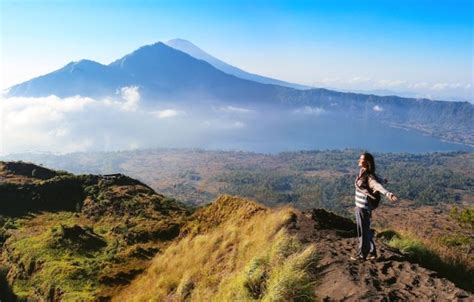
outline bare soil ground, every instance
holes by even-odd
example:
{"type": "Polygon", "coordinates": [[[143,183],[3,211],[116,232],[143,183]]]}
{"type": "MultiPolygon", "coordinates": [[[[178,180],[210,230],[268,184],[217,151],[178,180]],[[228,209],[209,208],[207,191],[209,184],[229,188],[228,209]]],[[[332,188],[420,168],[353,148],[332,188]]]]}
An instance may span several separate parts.
{"type": "MultiPolygon", "coordinates": [[[[355,253],[357,244],[357,239],[351,229],[350,221],[335,223],[334,220],[327,223],[328,216],[306,212],[298,217],[291,228],[300,239],[306,242],[315,242],[321,256],[318,267],[318,283],[315,288],[316,294],[322,301],[407,301],[474,301],[474,295],[460,289],[450,281],[439,276],[437,272],[422,267],[418,264],[410,262],[408,258],[398,251],[387,246],[382,242],[376,239],[379,254],[377,260],[351,261],[349,257],[355,253]],[[329,227],[337,225],[336,229],[329,227]]],[[[335,220],[341,220],[335,216],[335,220]]]]}

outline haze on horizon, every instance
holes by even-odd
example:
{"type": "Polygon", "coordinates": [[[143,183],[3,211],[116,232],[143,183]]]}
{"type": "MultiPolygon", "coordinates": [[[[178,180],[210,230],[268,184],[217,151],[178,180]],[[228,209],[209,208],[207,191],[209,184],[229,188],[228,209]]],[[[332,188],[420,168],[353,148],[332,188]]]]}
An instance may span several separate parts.
{"type": "Polygon", "coordinates": [[[402,95],[454,100],[473,100],[473,1],[347,1],[228,1],[224,3],[216,1],[28,1],[5,0],[1,2],[1,88],[5,89],[13,85],[57,69],[72,61],[90,59],[106,64],[143,45],[183,37],[217,58],[249,72],[295,83],[342,90],[391,92],[402,95]]]}

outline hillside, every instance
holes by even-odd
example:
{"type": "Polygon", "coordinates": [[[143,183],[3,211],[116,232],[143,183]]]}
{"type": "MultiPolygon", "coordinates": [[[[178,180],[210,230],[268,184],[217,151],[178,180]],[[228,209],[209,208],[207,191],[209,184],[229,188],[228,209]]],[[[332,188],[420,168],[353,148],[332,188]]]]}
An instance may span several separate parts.
{"type": "Polygon", "coordinates": [[[192,226],[204,224],[204,229],[188,232],[187,236],[176,242],[164,253],[156,256],[147,271],[116,297],[114,301],[288,301],[312,301],[318,299],[326,301],[357,300],[428,300],[432,299],[469,301],[473,296],[457,287],[438,273],[413,262],[409,256],[384,244],[383,237],[376,240],[381,254],[377,260],[360,263],[347,260],[356,248],[355,226],[352,221],[322,210],[302,212],[291,208],[271,209],[261,207],[250,201],[239,198],[225,196],[195,213],[191,222],[192,226]]]}
{"type": "MultiPolygon", "coordinates": [[[[321,209],[301,211],[291,207],[269,208],[248,199],[223,195],[208,205],[191,211],[176,201],[156,193],[145,184],[121,174],[105,175],[75,175],[22,162],[0,162],[0,201],[5,204],[0,209],[0,234],[2,249],[0,260],[0,300],[15,301],[16,297],[52,301],[164,301],[228,301],[232,300],[253,301],[311,301],[315,299],[334,300],[383,299],[423,299],[472,300],[472,287],[458,279],[468,280],[473,277],[472,263],[454,276],[448,272],[453,266],[442,254],[435,263],[425,263],[417,251],[405,250],[400,242],[406,235],[380,229],[377,241],[381,254],[377,260],[363,263],[350,263],[348,257],[355,247],[354,226],[352,221],[321,209]],[[397,244],[403,253],[393,247],[397,244]]],[[[435,253],[427,245],[424,252],[435,253]]]]}
{"type": "MultiPolygon", "coordinates": [[[[74,175],[64,172],[59,172],[22,162],[0,162],[0,240],[3,246],[0,260],[3,283],[8,282],[10,290],[17,296],[49,301],[94,300],[100,297],[108,297],[121,286],[125,285],[137,274],[144,270],[149,259],[158,251],[166,247],[172,239],[179,235],[180,229],[187,214],[187,209],[182,205],[155,192],[144,184],[123,175],[98,176],[92,175],[74,175]]],[[[2,295],[6,297],[8,293],[4,291],[2,295]]],[[[4,301],[12,300],[0,297],[4,301]]]]}

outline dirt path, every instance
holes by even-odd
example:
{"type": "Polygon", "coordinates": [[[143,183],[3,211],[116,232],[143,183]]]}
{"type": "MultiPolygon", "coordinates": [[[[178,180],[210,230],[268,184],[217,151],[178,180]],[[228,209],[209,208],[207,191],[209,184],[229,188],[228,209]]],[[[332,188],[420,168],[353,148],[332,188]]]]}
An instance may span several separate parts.
{"type": "Polygon", "coordinates": [[[444,278],[439,277],[437,273],[414,263],[409,262],[404,255],[376,240],[379,255],[376,260],[367,260],[363,262],[354,262],[349,259],[356,249],[357,241],[353,233],[352,222],[329,216],[322,212],[314,214],[314,212],[299,216],[294,227],[295,233],[304,241],[316,243],[321,256],[318,268],[318,283],[315,289],[317,296],[323,301],[359,301],[363,300],[376,301],[474,301],[474,295],[456,287],[452,282],[444,278]],[[330,227],[336,225],[339,230],[330,227]]]}

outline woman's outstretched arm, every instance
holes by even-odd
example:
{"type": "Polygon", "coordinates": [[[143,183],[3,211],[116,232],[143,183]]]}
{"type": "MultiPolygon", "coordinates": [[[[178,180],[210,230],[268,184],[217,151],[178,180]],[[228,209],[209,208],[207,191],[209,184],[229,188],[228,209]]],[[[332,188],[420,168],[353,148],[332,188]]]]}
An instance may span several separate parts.
{"type": "Polygon", "coordinates": [[[374,191],[377,191],[384,195],[389,199],[394,202],[398,200],[398,199],[394,194],[390,192],[381,185],[375,178],[376,177],[369,177],[368,183],[370,188],[374,191]]]}

